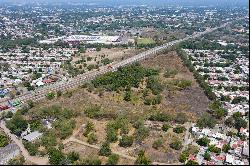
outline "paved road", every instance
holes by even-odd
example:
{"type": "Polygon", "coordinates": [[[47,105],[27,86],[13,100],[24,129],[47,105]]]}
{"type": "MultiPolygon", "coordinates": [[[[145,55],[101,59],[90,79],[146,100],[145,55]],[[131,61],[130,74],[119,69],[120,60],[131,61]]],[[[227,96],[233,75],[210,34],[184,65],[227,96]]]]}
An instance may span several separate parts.
{"type": "Polygon", "coordinates": [[[38,165],[44,165],[48,164],[48,158],[44,157],[40,157],[30,156],[28,152],[23,145],[21,140],[20,140],[13,134],[11,134],[9,129],[7,127],[6,129],[5,123],[6,122],[2,121],[0,122],[0,126],[4,131],[10,138],[10,139],[18,145],[22,154],[26,160],[30,161],[30,162],[35,164],[38,165]]]}
{"type": "MultiPolygon", "coordinates": [[[[72,78],[66,82],[58,82],[51,85],[40,88],[17,97],[11,100],[11,101],[18,100],[16,99],[23,101],[21,102],[25,102],[29,100],[37,101],[46,97],[46,94],[51,91],[55,92],[59,90],[64,91],[68,89],[74,88],[80,85],[85,82],[89,81],[100,75],[104,74],[111,71],[115,71],[120,67],[121,67],[137,62],[155,55],[160,52],[175,45],[187,40],[196,38],[208,33],[210,33],[219,28],[220,28],[224,27],[230,23],[231,22],[228,22],[218,27],[210,29],[207,29],[206,31],[194,34],[194,35],[186,37],[185,38],[173,41],[170,42],[157,47],[153,48],[129,58],[117,63],[112,66],[112,69],[108,69],[107,67],[101,67],[99,71],[93,71],[79,75],[73,78],[72,78]]],[[[7,101],[2,101],[0,104],[3,104],[7,101]]]]}

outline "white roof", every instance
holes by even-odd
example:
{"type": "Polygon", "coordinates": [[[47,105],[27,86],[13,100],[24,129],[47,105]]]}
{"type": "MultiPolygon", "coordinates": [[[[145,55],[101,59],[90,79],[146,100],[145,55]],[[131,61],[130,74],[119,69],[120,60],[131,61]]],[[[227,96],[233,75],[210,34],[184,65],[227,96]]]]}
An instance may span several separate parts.
{"type": "Polygon", "coordinates": [[[41,81],[39,81],[35,84],[38,86],[43,86],[45,84],[41,81]]]}
{"type": "Polygon", "coordinates": [[[35,131],[23,137],[23,139],[27,140],[27,141],[31,142],[37,139],[41,136],[42,136],[42,133],[37,132],[39,131],[35,131]]]}
{"type": "Polygon", "coordinates": [[[233,163],[234,161],[234,157],[232,155],[228,154],[226,156],[226,162],[229,163],[233,163]]]}

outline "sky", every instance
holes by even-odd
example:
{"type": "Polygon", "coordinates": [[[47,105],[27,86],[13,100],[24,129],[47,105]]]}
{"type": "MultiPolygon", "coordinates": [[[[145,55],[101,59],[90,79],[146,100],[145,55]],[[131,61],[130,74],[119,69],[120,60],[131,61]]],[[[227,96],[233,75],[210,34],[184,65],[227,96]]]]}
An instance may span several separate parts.
{"type": "Polygon", "coordinates": [[[0,0],[0,2],[10,2],[21,3],[25,2],[26,3],[35,2],[39,2],[43,3],[44,2],[48,2],[52,4],[54,2],[73,2],[71,3],[77,2],[92,3],[100,5],[152,5],[161,6],[166,5],[164,6],[171,5],[175,5],[194,6],[211,6],[209,5],[218,6],[245,6],[249,7],[249,3],[248,0],[0,0]]]}

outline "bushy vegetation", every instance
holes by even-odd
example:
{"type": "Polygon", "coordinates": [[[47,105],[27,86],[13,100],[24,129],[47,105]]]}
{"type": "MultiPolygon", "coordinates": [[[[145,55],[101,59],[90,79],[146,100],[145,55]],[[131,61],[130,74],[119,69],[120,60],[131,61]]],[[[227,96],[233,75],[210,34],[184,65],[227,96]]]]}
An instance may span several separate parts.
{"type": "Polygon", "coordinates": [[[197,126],[200,128],[204,128],[208,127],[209,128],[213,128],[215,125],[217,121],[216,120],[213,116],[207,113],[204,113],[197,121],[197,126]]]}
{"type": "Polygon", "coordinates": [[[205,147],[209,145],[210,141],[207,137],[204,137],[200,138],[196,141],[198,145],[202,146],[206,146],[205,147]]]}
{"type": "Polygon", "coordinates": [[[158,139],[153,142],[153,143],[152,147],[156,149],[158,149],[163,146],[163,139],[161,138],[158,139]]]}
{"type": "Polygon", "coordinates": [[[136,165],[150,165],[151,163],[150,159],[146,156],[144,151],[140,151],[137,158],[135,162],[136,165]]]}
{"type": "Polygon", "coordinates": [[[154,121],[168,122],[172,120],[172,116],[166,113],[161,112],[157,112],[153,114],[149,117],[149,120],[154,121]]]}
{"type": "Polygon", "coordinates": [[[166,70],[164,74],[164,77],[167,78],[174,78],[176,74],[177,76],[178,72],[177,70],[173,70],[169,69],[170,70],[166,70]]]}
{"type": "Polygon", "coordinates": [[[26,130],[28,126],[28,123],[27,122],[22,115],[18,112],[16,113],[15,113],[11,120],[10,120],[6,122],[6,126],[9,130],[10,129],[11,132],[18,136],[20,136],[22,132],[26,130]]]}
{"type": "Polygon", "coordinates": [[[139,84],[144,77],[148,77],[154,75],[158,75],[159,73],[159,71],[151,69],[146,69],[141,66],[138,64],[135,64],[120,68],[115,72],[111,72],[98,77],[94,80],[91,82],[93,83],[95,87],[104,87],[105,89],[114,91],[119,89],[120,88],[133,87],[137,87],[140,85],[139,84]]]}
{"type": "Polygon", "coordinates": [[[171,129],[171,125],[167,124],[163,124],[162,129],[163,131],[167,132],[170,127],[171,129]]]}
{"type": "Polygon", "coordinates": [[[121,139],[119,141],[119,146],[124,147],[128,147],[132,146],[133,142],[133,137],[132,136],[124,135],[123,135],[121,139]]]}
{"type": "Polygon", "coordinates": [[[101,146],[100,150],[99,151],[99,155],[102,156],[107,156],[111,155],[110,143],[106,142],[104,142],[101,146]]]}
{"type": "Polygon", "coordinates": [[[3,134],[0,134],[0,147],[4,147],[8,145],[9,141],[7,136],[3,134]]]}
{"type": "Polygon", "coordinates": [[[170,144],[170,146],[172,149],[179,150],[183,147],[183,146],[181,141],[177,139],[173,140],[170,144]]]}
{"type": "Polygon", "coordinates": [[[180,50],[182,49],[177,49],[177,52],[180,57],[185,65],[186,66],[187,66],[190,71],[194,73],[193,74],[196,80],[199,84],[204,90],[205,93],[210,100],[214,100],[216,99],[216,95],[213,93],[212,89],[205,80],[203,76],[199,74],[199,72],[195,70],[195,69],[191,61],[184,51],[180,50]]]}
{"type": "Polygon", "coordinates": [[[111,154],[108,158],[107,165],[117,165],[119,160],[119,155],[115,154],[111,154]]]}
{"type": "Polygon", "coordinates": [[[173,132],[178,133],[176,134],[182,133],[186,130],[184,126],[178,126],[174,128],[173,127],[173,132]]]}

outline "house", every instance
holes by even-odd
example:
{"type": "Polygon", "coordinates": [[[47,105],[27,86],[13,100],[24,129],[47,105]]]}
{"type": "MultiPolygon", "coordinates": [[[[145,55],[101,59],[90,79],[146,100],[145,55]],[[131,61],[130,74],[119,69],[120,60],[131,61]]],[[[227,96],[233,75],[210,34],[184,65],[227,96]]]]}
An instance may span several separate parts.
{"type": "Polygon", "coordinates": [[[29,141],[27,142],[32,142],[36,140],[37,139],[39,139],[42,135],[43,134],[37,131],[35,131],[23,137],[23,139],[29,141]]]}
{"type": "Polygon", "coordinates": [[[249,144],[246,142],[244,142],[244,145],[242,151],[242,155],[249,157],[249,144]]]}
{"type": "Polygon", "coordinates": [[[234,162],[234,156],[233,156],[229,154],[227,154],[226,157],[226,161],[224,161],[228,164],[233,164],[234,162]]]}
{"type": "Polygon", "coordinates": [[[37,84],[35,85],[39,87],[44,85],[45,84],[41,81],[39,81],[36,83],[37,84]]]}
{"type": "Polygon", "coordinates": [[[21,154],[19,147],[15,144],[10,144],[4,147],[5,148],[0,148],[0,165],[7,165],[9,160],[21,154]]]}

